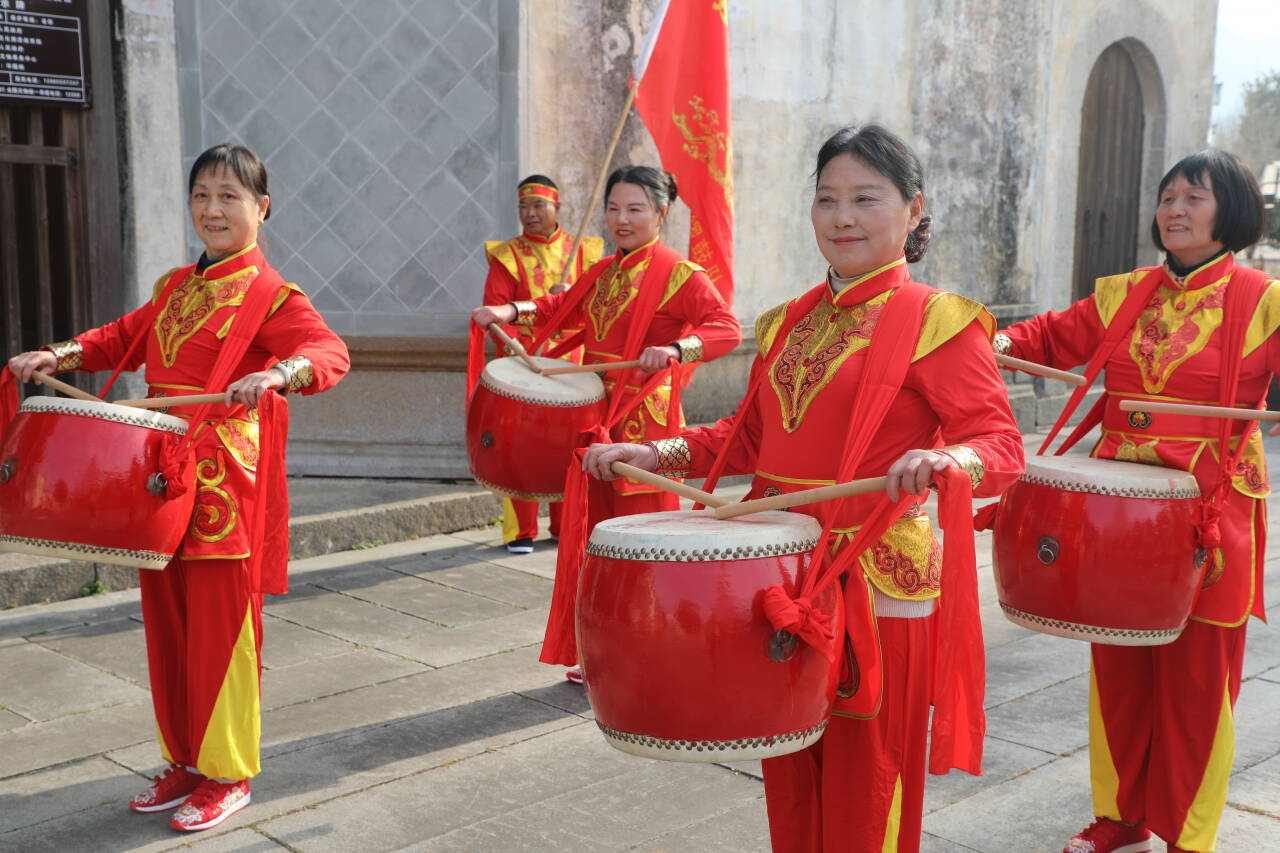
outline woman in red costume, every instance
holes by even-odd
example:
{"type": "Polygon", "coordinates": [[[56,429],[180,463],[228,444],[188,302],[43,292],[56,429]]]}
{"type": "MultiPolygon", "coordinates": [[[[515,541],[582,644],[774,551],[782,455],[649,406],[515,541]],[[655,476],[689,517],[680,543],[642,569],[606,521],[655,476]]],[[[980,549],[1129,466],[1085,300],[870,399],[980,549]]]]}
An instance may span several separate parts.
{"type": "MultiPolygon", "coordinates": [[[[472,321],[483,326],[493,323],[543,323],[545,335],[563,328],[581,328],[586,364],[638,360],[640,369],[606,373],[603,380],[610,397],[610,423],[599,425],[597,440],[639,441],[674,434],[684,423],[682,410],[673,403],[696,363],[709,361],[730,352],[741,340],[739,323],[702,268],[660,242],[660,231],[678,191],[673,177],[659,169],[626,165],[608,177],[605,194],[605,223],[619,252],[598,262],[569,290],[525,302],[480,307],[473,312],[472,321]]],[[[564,527],[574,529],[561,535],[555,596],[541,660],[571,666],[577,663],[573,616],[578,571],[587,532],[600,520],[626,515],[676,509],[679,503],[673,495],[632,480],[588,487],[585,508],[576,507],[573,490],[566,490],[564,527]]],[[[577,670],[570,670],[570,680],[581,681],[577,670]]]]}
{"type": "MultiPolygon", "coordinates": [[[[831,529],[830,558],[838,563],[863,525],[884,531],[869,542],[844,582],[844,603],[852,644],[871,640],[872,652],[845,649],[845,686],[822,740],[803,751],[763,761],[772,846],[778,853],[873,853],[919,851],[931,700],[935,703],[933,773],[955,766],[978,773],[981,757],[983,670],[972,539],[958,561],[941,548],[921,504],[931,482],[946,480],[962,494],[997,495],[1023,471],[1022,443],[989,345],[995,322],[979,303],[911,281],[907,264],[921,259],[929,239],[920,163],[905,143],[887,130],[873,125],[839,130],[819,150],[811,215],[816,242],[830,266],[823,284],[761,315],[755,328],[759,350],[748,394],[734,417],[657,442],[591,446],[583,463],[593,477],[612,480],[611,463],[620,460],[658,473],[704,476],[721,463],[725,474],[753,474],[752,498],[889,473],[887,493],[850,499],[835,508],[818,504],[795,509],[811,513],[831,529]],[[944,690],[943,663],[935,667],[941,639],[965,651],[964,665],[944,690]],[[964,617],[968,632],[963,639],[950,634],[945,616],[964,617]],[[968,593],[951,597],[952,582],[964,581],[968,593]]],[[[950,518],[969,529],[968,502],[950,518]]]]}
{"type": "Polygon", "coordinates": [[[1152,850],[1152,833],[1167,841],[1169,850],[1212,851],[1215,845],[1233,757],[1233,705],[1239,691],[1248,615],[1263,618],[1262,574],[1268,482],[1260,434],[1254,424],[1193,416],[1120,411],[1120,399],[1180,401],[1252,408],[1262,406],[1274,372],[1280,369],[1280,283],[1236,265],[1232,255],[1261,239],[1264,203],[1254,176],[1231,154],[1209,149],[1181,160],[1161,180],[1151,232],[1154,244],[1166,253],[1165,264],[1096,280],[1094,294],[1060,312],[1050,312],[1014,325],[995,337],[996,351],[1061,368],[1106,366],[1105,394],[1089,421],[1101,421],[1102,436],[1092,455],[1189,471],[1195,475],[1205,501],[1199,530],[1204,580],[1188,626],[1173,644],[1148,647],[1093,645],[1089,711],[1091,775],[1095,821],[1066,843],[1068,853],[1138,853],[1152,850]]]}
{"type": "Polygon", "coordinates": [[[164,571],[141,571],[141,590],[151,688],[161,752],[169,767],[129,803],[136,812],[160,812],[178,807],[170,826],[188,832],[215,826],[250,802],[249,778],[259,773],[261,610],[264,595],[286,592],[287,504],[283,467],[287,409],[279,393],[317,393],[333,386],[350,368],[347,350],[296,286],[286,282],[269,266],[257,245],[258,232],[271,210],[265,167],[254,153],[240,146],[218,145],[197,157],[189,176],[189,207],[194,228],[206,248],[198,262],[161,275],[150,303],[100,328],[10,359],[8,368],[23,382],[37,371],[136,369],[145,364],[150,396],[176,396],[225,390],[224,404],[176,407],[169,414],[201,421],[195,437],[193,483],[176,471],[168,488],[196,489],[195,512],[177,554],[164,571]]]}

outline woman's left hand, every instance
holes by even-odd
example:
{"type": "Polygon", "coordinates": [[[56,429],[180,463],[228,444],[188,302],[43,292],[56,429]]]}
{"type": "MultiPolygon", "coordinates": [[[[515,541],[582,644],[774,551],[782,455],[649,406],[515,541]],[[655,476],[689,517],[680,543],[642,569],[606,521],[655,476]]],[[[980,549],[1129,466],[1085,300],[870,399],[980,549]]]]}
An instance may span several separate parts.
{"type": "Polygon", "coordinates": [[[650,374],[667,367],[670,359],[674,358],[678,361],[680,357],[680,351],[675,346],[651,346],[644,349],[638,358],[640,363],[639,370],[644,374],[650,374]]]}
{"type": "Polygon", "coordinates": [[[229,385],[225,395],[225,403],[229,406],[235,403],[245,404],[251,407],[256,406],[264,395],[270,391],[284,389],[288,381],[281,370],[270,369],[249,374],[229,385]]]}
{"type": "Polygon", "coordinates": [[[899,491],[922,496],[931,485],[934,472],[944,470],[954,465],[954,460],[945,453],[933,450],[915,449],[908,451],[891,466],[887,475],[886,491],[890,500],[897,501],[899,491]]]}

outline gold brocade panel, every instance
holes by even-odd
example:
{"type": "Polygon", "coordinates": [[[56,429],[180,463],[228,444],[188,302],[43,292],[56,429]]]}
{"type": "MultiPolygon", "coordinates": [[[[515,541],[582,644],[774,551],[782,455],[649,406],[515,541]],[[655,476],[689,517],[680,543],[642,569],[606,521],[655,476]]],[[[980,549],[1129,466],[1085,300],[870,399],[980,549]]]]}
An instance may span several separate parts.
{"type": "Polygon", "coordinates": [[[873,331],[892,292],[885,292],[865,302],[849,307],[838,307],[828,299],[820,299],[812,310],[797,322],[789,332],[779,355],[770,370],[769,381],[780,403],[784,430],[792,432],[799,428],[813,400],[828,385],[851,355],[869,345],[873,331]]]}
{"type": "MultiPolygon", "coordinates": [[[[859,562],[866,576],[878,590],[890,597],[905,600],[925,600],[936,598],[940,593],[943,553],[927,514],[919,512],[911,516],[898,519],[874,545],[859,556],[859,562]]],[[[833,529],[835,550],[847,546],[856,535],[858,528],[833,529]]]]}
{"type": "Polygon", "coordinates": [[[159,313],[155,326],[162,361],[165,367],[172,367],[176,360],[179,349],[198,332],[216,312],[223,308],[242,304],[248,289],[258,274],[258,267],[250,266],[224,278],[208,281],[198,276],[191,275],[177,287],[159,313]]]}
{"type": "Polygon", "coordinates": [[[1160,288],[1139,317],[1129,348],[1130,356],[1138,367],[1145,391],[1152,394],[1162,393],[1175,370],[1190,358],[1203,350],[1213,332],[1221,326],[1223,318],[1223,302],[1228,276],[1214,283],[1194,290],[1160,288]]]}

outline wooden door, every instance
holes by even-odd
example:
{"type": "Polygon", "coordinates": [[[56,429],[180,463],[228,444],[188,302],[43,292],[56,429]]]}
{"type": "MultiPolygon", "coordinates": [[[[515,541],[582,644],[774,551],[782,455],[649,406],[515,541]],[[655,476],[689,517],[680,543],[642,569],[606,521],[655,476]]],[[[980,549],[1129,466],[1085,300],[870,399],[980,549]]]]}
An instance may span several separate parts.
{"type": "Polygon", "coordinates": [[[90,108],[0,101],[0,364],[13,354],[67,338],[121,314],[122,303],[120,187],[117,151],[109,3],[94,3],[89,6],[88,57],[93,95],[90,108]]]}
{"type": "Polygon", "coordinates": [[[1083,299],[1093,292],[1095,278],[1126,272],[1135,267],[1139,232],[1139,198],[1144,124],[1143,101],[1137,71],[1127,50],[1115,43],[1102,52],[1090,73],[1083,105],[1080,144],[1072,299],[1083,299]]]}

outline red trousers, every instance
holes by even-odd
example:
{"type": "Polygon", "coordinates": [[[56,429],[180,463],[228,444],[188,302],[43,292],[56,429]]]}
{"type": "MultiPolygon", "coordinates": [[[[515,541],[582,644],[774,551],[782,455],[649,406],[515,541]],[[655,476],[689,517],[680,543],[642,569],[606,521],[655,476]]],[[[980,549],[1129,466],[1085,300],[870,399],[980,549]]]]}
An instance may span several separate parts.
{"type": "Polygon", "coordinates": [[[192,767],[208,777],[236,780],[252,777],[260,771],[260,670],[262,594],[251,592],[245,560],[187,560],[177,557],[162,571],[140,570],[142,601],[151,690],[162,755],[168,761],[192,767]]]}
{"type": "Polygon", "coordinates": [[[878,618],[886,685],[879,714],[867,720],[833,716],[822,739],[805,750],[762,762],[773,853],[919,853],[927,756],[927,741],[937,614],[922,618],[878,618]]]}
{"type": "MultiPolygon", "coordinates": [[[[504,498],[502,503],[503,509],[503,542],[509,543],[518,539],[536,539],[538,532],[538,522],[539,502],[527,501],[504,498]]],[[[549,535],[554,538],[559,536],[562,503],[555,502],[548,505],[550,518],[548,527],[549,535]]]]}
{"type": "Polygon", "coordinates": [[[1165,841],[1188,851],[1213,851],[1225,803],[1234,750],[1233,707],[1240,688],[1247,626],[1223,627],[1192,621],[1174,643],[1152,647],[1093,646],[1090,700],[1090,760],[1095,815],[1128,822],[1145,821],[1149,829],[1165,841]]]}

